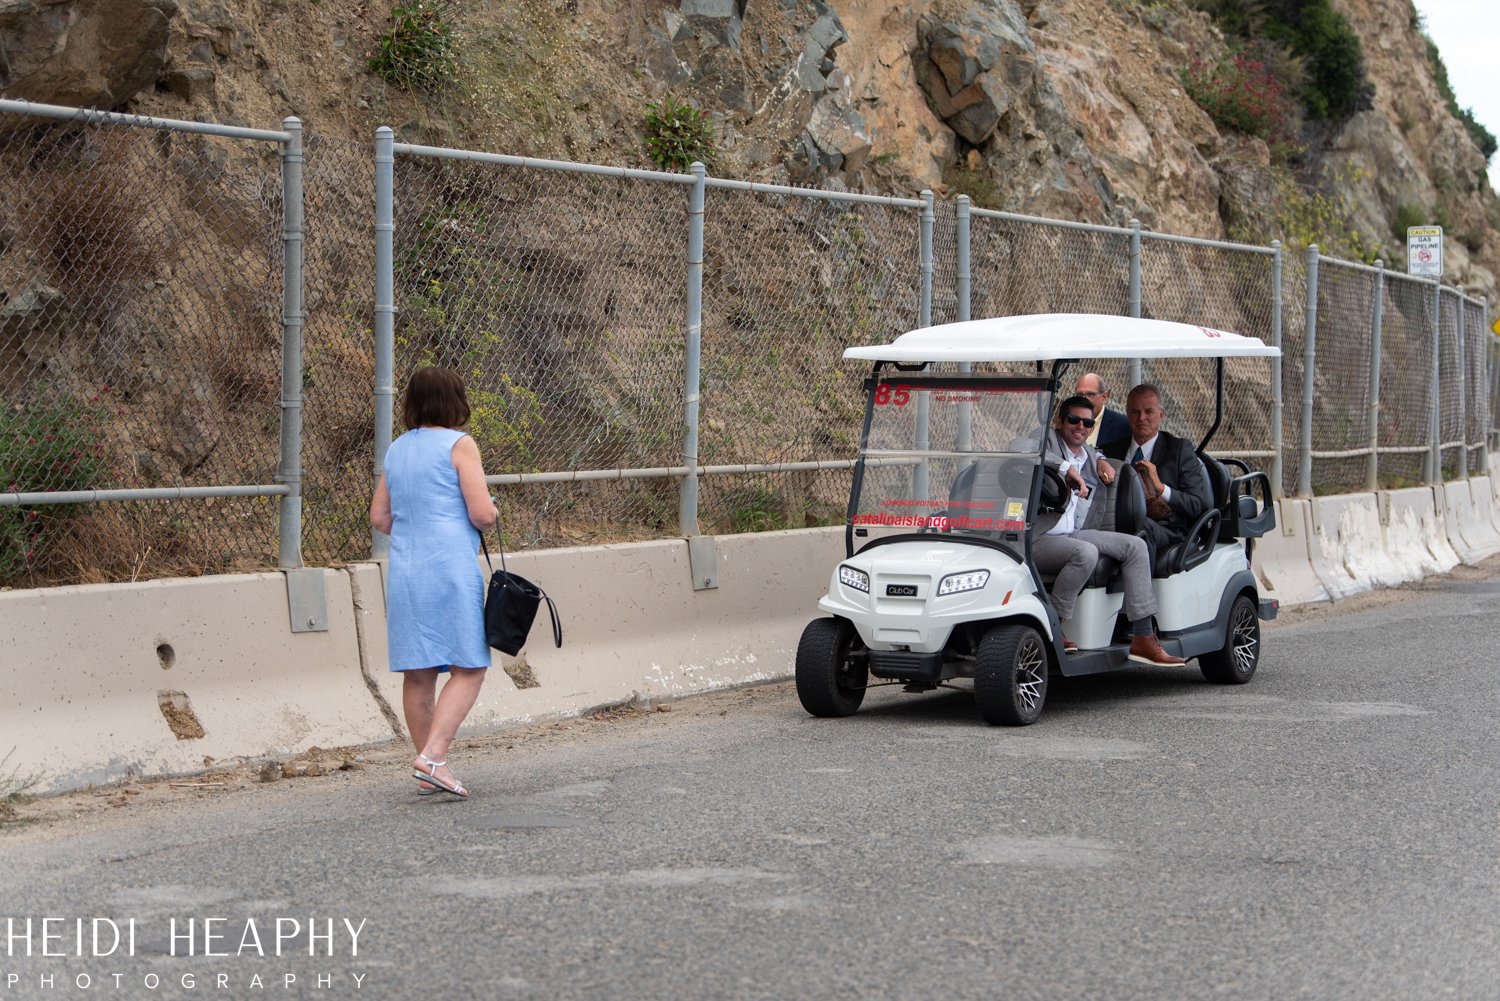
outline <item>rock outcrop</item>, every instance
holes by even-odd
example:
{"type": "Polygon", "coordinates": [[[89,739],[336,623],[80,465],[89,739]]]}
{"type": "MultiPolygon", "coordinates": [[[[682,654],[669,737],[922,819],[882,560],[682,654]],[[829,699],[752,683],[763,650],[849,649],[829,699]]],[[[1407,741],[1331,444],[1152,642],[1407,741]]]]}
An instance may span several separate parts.
{"type": "Polygon", "coordinates": [[[177,0],[0,0],[0,95],[43,103],[115,110],[123,107],[140,92],[155,84],[165,64],[172,19],[178,10],[177,0]]]}

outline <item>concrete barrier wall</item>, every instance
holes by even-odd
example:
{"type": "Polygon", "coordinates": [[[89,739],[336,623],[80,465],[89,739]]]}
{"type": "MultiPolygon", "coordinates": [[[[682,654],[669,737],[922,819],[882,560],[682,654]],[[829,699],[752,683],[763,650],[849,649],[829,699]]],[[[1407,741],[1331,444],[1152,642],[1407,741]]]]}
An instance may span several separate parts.
{"type": "MultiPolygon", "coordinates": [[[[388,672],[382,569],[366,564],[322,572],[328,601],[328,631],[292,633],[285,577],[275,573],[0,592],[0,633],[10,641],[0,649],[0,756],[12,752],[5,770],[40,778],[39,791],[54,792],[137,776],[193,773],[216,759],[289,756],[314,746],[363,745],[402,736],[399,677],[388,672]]],[[[495,667],[465,733],[482,733],[526,721],[569,715],[639,696],[658,699],[790,675],[798,639],[843,552],[843,529],[831,528],[717,538],[717,588],[694,590],[687,543],[678,540],[518,554],[510,567],[541,584],[557,601],[564,621],[565,645],[554,650],[546,620],[539,618],[528,648],[514,661],[497,654],[495,667]]],[[[1475,481],[1372,495],[1278,501],[1279,528],[1255,546],[1254,569],[1269,595],[1287,605],[1323,601],[1450,568],[1500,551],[1494,483],[1480,476],[1475,481]]]]}
{"type": "MultiPolygon", "coordinates": [[[[507,556],[508,568],[540,585],[557,603],[564,627],[564,647],[554,649],[544,607],[539,615],[528,646],[516,660],[494,652],[495,668],[510,664],[515,675],[534,677],[537,687],[519,688],[503,670],[492,670],[463,733],[481,733],[540,718],[564,715],[640,696],[657,699],[789,676],[800,633],[808,620],[820,614],[815,606],[843,549],[843,528],[720,537],[716,540],[719,587],[694,591],[686,543],[678,540],[554,550],[507,556]]],[[[378,637],[367,637],[373,674],[386,701],[399,710],[401,677],[388,671],[383,614],[378,637]]]]}
{"type": "Polygon", "coordinates": [[[1310,501],[1303,499],[1282,499],[1277,502],[1277,527],[1273,532],[1257,540],[1253,548],[1252,567],[1269,597],[1274,597],[1285,606],[1330,600],[1329,592],[1312,568],[1309,548],[1312,532],[1310,501]]]}
{"type": "Polygon", "coordinates": [[[1461,561],[1448,541],[1444,508],[1439,502],[1432,487],[1415,487],[1383,492],[1380,496],[1387,554],[1400,571],[1410,580],[1448,571],[1461,561]]]}
{"type": "MultiPolygon", "coordinates": [[[[56,792],[146,775],[191,774],[217,759],[291,756],[309,748],[368,744],[403,736],[399,677],[388,672],[383,573],[375,563],[323,571],[330,622],[327,632],[291,633],[286,578],[274,573],[0,592],[0,631],[9,641],[0,652],[0,758],[13,749],[5,771],[40,779],[39,792],[56,792]]],[[[529,647],[517,661],[494,654],[537,682],[522,689],[502,670],[493,670],[464,733],[479,733],[643,696],[658,699],[789,675],[798,638],[843,551],[841,527],[717,539],[718,588],[694,591],[686,545],[682,540],[522,554],[508,559],[511,568],[541,584],[558,604],[566,630],[564,648],[554,650],[547,621],[539,617],[529,647]]]]}
{"type": "Polygon", "coordinates": [[[0,757],[13,750],[6,770],[40,778],[40,792],[58,791],[137,776],[187,773],[204,769],[206,760],[253,755],[286,756],[317,746],[364,744],[389,738],[393,732],[361,680],[348,575],[324,570],[330,629],[314,633],[291,633],[285,579],[281,573],[270,573],[0,592],[0,716],[0,757]]]}
{"type": "Polygon", "coordinates": [[[1334,599],[1365,592],[1375,587],[1393,586],[1416,578],[1403,572],[1401,568],[1388,554],[1377,494],[1372,493],[1313,498],[1311,502],[1313,543],[1309,546],[1312,566],[1334,599]]]}

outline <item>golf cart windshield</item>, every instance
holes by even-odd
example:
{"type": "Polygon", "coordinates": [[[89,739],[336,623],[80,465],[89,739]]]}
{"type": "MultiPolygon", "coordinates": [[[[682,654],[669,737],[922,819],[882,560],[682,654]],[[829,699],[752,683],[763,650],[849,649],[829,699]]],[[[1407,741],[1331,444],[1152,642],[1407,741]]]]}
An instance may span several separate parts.
{"type": "Polygon", "coordinates": [[[867,428],[850,509],[850,527],[873,534],[937,531],[997,538],[1001,533],[1023,532],[1032,518],[1032,491],[1041,438],[1054,399],[1050,382],[1043,378],[888,372],[867,380],[867,428]]]}

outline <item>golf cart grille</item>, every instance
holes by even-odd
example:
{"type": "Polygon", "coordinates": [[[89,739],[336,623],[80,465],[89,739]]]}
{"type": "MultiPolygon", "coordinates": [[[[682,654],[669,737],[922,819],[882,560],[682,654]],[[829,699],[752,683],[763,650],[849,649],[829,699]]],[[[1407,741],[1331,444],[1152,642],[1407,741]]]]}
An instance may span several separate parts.
{"type": "Polygon", "coordinates": [[[942,652],[918,653],[903,651],[873,651],[869,651],[869,672],[877,677],[895,680],[933,682],[940,681],[943,661],[942,652]]]}

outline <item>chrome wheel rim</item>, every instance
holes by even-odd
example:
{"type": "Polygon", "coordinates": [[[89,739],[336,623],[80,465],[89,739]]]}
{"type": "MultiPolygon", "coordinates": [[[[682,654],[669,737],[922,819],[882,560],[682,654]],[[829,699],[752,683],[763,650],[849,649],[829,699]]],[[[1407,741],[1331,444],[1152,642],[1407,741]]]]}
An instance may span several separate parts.
{"type": "Polygon", "coordinates": [[[1254,669],[1258,657],[1259,631],[1254,609],[1242,602],[1236,605],[1231,626],[1231,646],[1234,668],[1239,675],[1246,675],[1254,669]]]}
{"type": "Polygon", "coordinates": [[[1048,667],[1046,658],[1039,640],[1032,636],[1021,645],[1016,654],[1015,687],[1017,696],[1022,708],[1029,714],[1038,711],[1044,695],[1048,667]]]}

